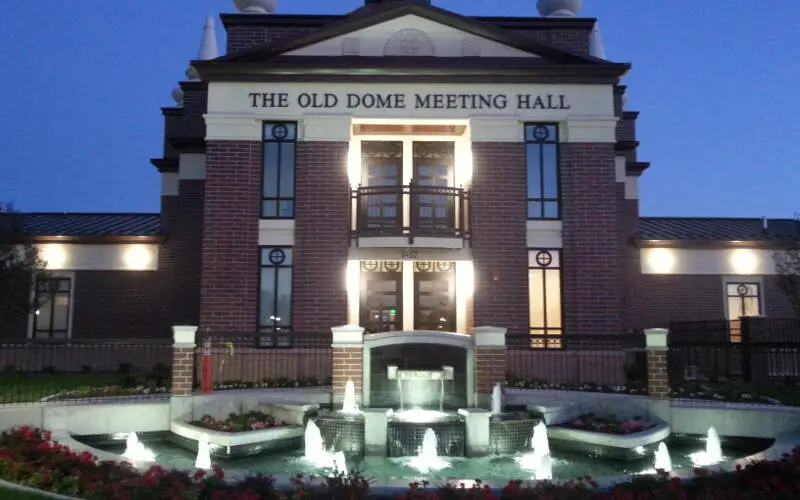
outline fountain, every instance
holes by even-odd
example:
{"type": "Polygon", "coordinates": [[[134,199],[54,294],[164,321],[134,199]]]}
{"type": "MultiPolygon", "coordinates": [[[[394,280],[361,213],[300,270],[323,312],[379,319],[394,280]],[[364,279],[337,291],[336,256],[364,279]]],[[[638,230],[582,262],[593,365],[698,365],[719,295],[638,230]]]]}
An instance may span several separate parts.
{"type": "Polygon", "coordinates": [[[654,467],[656,471],[671,472],[672,470],[672,466],[671,457],[666,443],[662,441],[659,445],[657,449],[654,453],[654,467]]]}
{"type": "Polygon", "coordinates": [[[424,434],[422,444],[418,454],[410,460],[409,465],[414,468],[423,473],[442,469],[448,467],[450,463],[438,457],[438,441],[435,432],[432,428],[427,428],[424,434]]]}
{"type": "Polygon", "coordinates": [[[707,435],[705,451],[698,452],[691,455],[692,460],[696,466],[707,466],[716,464],[723,461],[724,457],[722,452],[720,438],[715,428],[713,426],[708,429],[707,435]]]}
{"type": "Polygon", "coordinates": [[[195,463],[195,468],[209,470],[212,466],[210,451],[209,436],[203,432],[198,442],[198,450],[195,463]]]}
{"type": "Polygon", "coordinates": [[[344,452],[340,451],[336,452],[332,455],[333,467],[336,473],[345,476],[349,474],[345,456],[344,452]]]}
{"type": "Polygon", "coordinates": [[[356,401],[355,390],[355,386],[352,380],[349,380],[346,382],[341,413],[346,414],[356,414],[360,413],[356,401]]]}
{"type": "Polygon", "coordinates": [[[500,383],[497,383],[494,387],[491,396],[491,413],[493,416],[497,416],[501,414],[503,409],[502,392],[502,388],[500,383]]]}
{"type": "Polygon", "coordinates": [[[347,475],[348,471],[345,455],[343,451],[333,452],[333,450],[326,450],[324,446],[324,442],[321,431],[314,421],[309,420],[306,426],[304,437],[305,446],[304,453],[304,459],[313,465],[318,468],[332,469],[337,473],[347,475]]]}
{"type": "Polygon", "coordinates": [[[545,422],[541,421],[534,427],[531,442],[532,452],[526,454],[516,459],[520,467],[534,472],[534,479],[541,480],[548,480],[552,479],[552,460],[545,422]]]}
{"type": "Polygon", "coordinates": [[[123,456],[132,460],[150,462],[155,461],[156,456],[152,451],[147,448],[138,440],[138,436],[134,431],[128,434],[126,441],[126,449],[123,456]]]}

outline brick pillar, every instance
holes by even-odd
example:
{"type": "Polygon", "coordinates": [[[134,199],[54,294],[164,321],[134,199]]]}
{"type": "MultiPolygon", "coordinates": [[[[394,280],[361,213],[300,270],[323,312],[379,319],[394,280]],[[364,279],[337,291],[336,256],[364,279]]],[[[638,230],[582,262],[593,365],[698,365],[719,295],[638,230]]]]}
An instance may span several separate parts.
{"type": "Polygon", "coordinates": [[[172,326],[174,343],[173,348],[172,373],[172,396],[182,396],[191,395],[193,391],[193,379],[197,327],[195,326],[172,326]]]}
{"type": "Polygon", "coordinates": [[[495,384],[505,380],[506,358],[506,346],[505,339],[507,328],[485,326],[474,328],[475,362],[474,368],[475,378],[475,392],[476,396],[474,400],[476,405],[481,405],[487,402],[495,384]]]}
{"type": "Polygon", "coordinates": [[[669,392],[667,358],[668,351],[667,343],[668,329],[649,329],[645,330],[646,340],[647,364],[648,389],[650,398],[661,400],[666,400],[669,396],[669,392]]]}
{"type": "Polygon", "coordinates": [[[350,379],[355,385],[356,401],[360,404],[362,400],[363,376],[363,338],[364,328],[357,325],[346,325],[332,328],[332,362],[333,372],[332,381],[333,399],[335,403],[342,402],[346,384],[350,379]]]}

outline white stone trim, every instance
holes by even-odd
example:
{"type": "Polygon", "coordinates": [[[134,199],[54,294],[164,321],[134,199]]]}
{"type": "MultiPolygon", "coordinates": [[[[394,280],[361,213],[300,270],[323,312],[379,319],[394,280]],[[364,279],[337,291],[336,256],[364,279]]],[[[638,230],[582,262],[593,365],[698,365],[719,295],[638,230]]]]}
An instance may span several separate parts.
{"type": "Polygon", "coordinates": [[[357,325],[342,325],[344,326],[333,327],[331,328],[332,334],[332,347],[337,348],[342,348],[361,347],[364,342],[364,328],[357,325]]]}
{"type": "MultiPolygon", "coordinates": [[[[50,271],[50,276],[54,278],[66,278],[70,279],[70,287],[69,302],[68,319],[66,337],[67,339],[72,338],[72,328],[74,320],[74,315],[76,283],[76,273],[69,271],[58,271],[54,272],[50,271]]],[[[34,309],[29,312],[28,316],[27,337],[31,339],[34,338],[34,331],[36,310],[34,309]]],[[[30,289],[30,304],[34,304],[36,296],[36,284],[35,280],[30,289]]]]}
{"type": "Polygon", "coordinates": [[[490,423],[491,411],[480,408],[470,408],[468,409],[459,409],[458,414],[464,417],[465,421],[466,443],[466,457],[483,457],[491,454],[490,439],[490,423]]]}
{"type": "Polygon", "coordinates": [[[563,231],[563,223],[559,220],[527,220],[527,248],[563,248],[563,243],[562,237],[563,231]]]}
{"type": "Polygon", "coordinates": [[[598,432],[594,432],[562,427],[551,427],[547,429],[548,435],[551,439],[555,439],[609,447],[623,449],[632,449],[642,446],[646,446],[660,442],[669,437],[671,430],[669,424],[661,422],[660,424],[653,428],[629,435],[617,435],[598,432]]]}
{"type": "Polygon", "coordinates": [[[642,274],[698,275],[757,276],[762,275],[776,275],[777,273],[773,256],[775,250],[740,248],[708,249],[674,248],[666,246],[660,248],[654,247],[643,248],[640,250],[642,274]]]}
{"type": "Polygon", "coordinates": [[[112,271],[154,271],[158,269],[158,264],[160,245],[156,244],[99,244],[95,245],[77,244],[44,243],[34,245],[39,250],[40,255],[47,265],[47,270],[54,271],[101,270],[112,271]]]}
{"type": "Polygon", "coordinates": [[[507,328],[490,326],[475,327],[473,331],[474,342],[476,348],[505,348],[506,346],[505,337],[507,332],[507,328]]]}
{"type": "Polygon", "coordinates": [[[206,140],[230,140],[259,141],[263,141],[263,134],[262,123],[268,117],[261,117],[249,115],[232,115],[209,113],[204,115],[204,119],[206,124],[206,140]]]}
{"type": "Polygon", "coordinates": [[[179,348],[192,348],[196,347],[196,333],[199,327],[195,326],[181,325],[172,326],[173,334],[173,346],[179,348]]]}
{"type": "Polygon", "coordinates": [[[617,118],[613,117],[590,117],[584,118],[570,117],[565,126],[561,129],[566,132],[560,142],[579,143],[616,143],[616,130],[617,118]]]}
{"type": "Polygon", "coordinates": [[[646,349],[651,350],[662,351],[667,350],[668,343],[667,341],[669,333],[667,329],[659,328],[653,328],[644,330],[646,338],[646,349]]]}
{"type": "MultiPolygon", "coordinates": [[[[348,257],[351,260],[404,260],[403,253],[407,248],[407,245],[401,248],[397,247],[370,247],[350,246],[348,257]]],[[[473,260],[471,248],[465,248],[451,249],[445,248],[415,248],[416,256],[413,260],[426,261],[430,260],[443,261],[452,261],[457,262],[473,260]]]]}
{"type": "Polygon", "coordinates": [[[523,121],[517,117],[505,118],[497,118],[488,117],[484,118],[470,118],[470,139],[474,142],[524,142],[524,132],[523,121]]]}
{"type": "Polygon", "coordinates": [[[631,199],[635,200],[639,198],[639,194],[638,177],[634,176],[627,176],[627,157],[619,155],[615,157],[615,180],[619,183],[624,183],[625,187],[625,199],[631,199]]]}
{"type": "Polygon", "coordinates": [[[203,153],[181,153],[179,156],[179,171],[178,176],[180,180],[204,180],[206,176],[206,155],[203,153]]]}
{"type": "Polygon", "coordinates": [[[295,240],[295,221],[292,219],[265,219],[259,221],[259,246],[294,246],[295,240]]]}
{"type": "Polygon", "coordinates": [[[179,178],[178,173],[174,172],[162,172],[161,175],[161,196],[179,196],[179,178]]]}
{"type": "Polygon", "coordinates": [[[238,446],[252,444],[261,442],[291,438],[301,438],[304,434],[304,428],[301,426],[290,426],[270,428],[254,431],[229,433],[204,429],[185,423],[173,420],[170,424],[170,431],[181,437],[195,441],[199,441],[204,434],[208,436],[209,445],[213,448],[238,446]]]}
{"type": "Polygon", "coordinates": [[[324,115],[305,115],[299,123],[298,129],[298,141],[314,141],[347,142],[351,140],[352,116],[324,115]]]}
{"type": "MultiPolygon", "coordinates": [[[[358,247],[367,249],[378,248],[391,248],[398,249],[415,248],[457,250],[465,248],[465,242],[463,238],[457,237],[414,237],[414,243],[410,244],[408,236],[388,236],[384,237],[362,237],[358,238],[358,247]]],[[[407,212],[410,207],[404,203],[404,208],[407,212]]]]}

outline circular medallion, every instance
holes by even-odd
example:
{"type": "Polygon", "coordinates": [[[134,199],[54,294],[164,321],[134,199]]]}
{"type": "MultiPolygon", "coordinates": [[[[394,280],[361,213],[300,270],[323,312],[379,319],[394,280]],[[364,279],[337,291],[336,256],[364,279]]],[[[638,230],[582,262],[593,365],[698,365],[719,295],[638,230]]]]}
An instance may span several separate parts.
{"type": "Polygon", "coordinates": [[[270,262],[274,265],[280,265],[284,263],[286,258],[285,252],[281,249],[275,248],[270,251],[268,257],[270,262]]]}
{"type": "Polygon", "coordinates": [[[542,267],[548,267],[552,262],[552,254],[548,251],[540,251],[535,255],[535,260],[538,265],[542,267]]]}
{"type": "Polygon", "coordinates": [[[281,140],[285,139],[288,135],[288,129],[285,125],[281,124],[273,125],[272,132],[273,137],[277,140],[281,140]]]}
{"type": "Polygon", "coordinates": [[[535,126],[533,132],[533,136],[536,140],[543,141],[549,139],[549,130],[544,126],[535,126]]]}

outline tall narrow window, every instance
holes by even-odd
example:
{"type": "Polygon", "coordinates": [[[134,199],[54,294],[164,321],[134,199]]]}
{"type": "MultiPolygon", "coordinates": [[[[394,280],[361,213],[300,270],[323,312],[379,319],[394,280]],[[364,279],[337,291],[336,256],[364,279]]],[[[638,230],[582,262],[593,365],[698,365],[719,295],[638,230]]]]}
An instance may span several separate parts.
{"type": "Polygon", "coordinates": [[[456,321],[456,287],[455,262],[439,261],[414,261],[414,326],[415,330],[449,331],[453,332],[457,330],[456,321]]]}
{"type": "Polygon", "coordinates": [[[527,173],[527,200],[528,204],[527,213],[528,219],[560,219],[559,155],[558,150],[558,124],[526,124],[525,130],[527,173]]]}
{"type": "Polygon", "coordinates": [[[259,320],[260,333],[269,335],[273,334],[275,340],[279,342],[292,333],[292,314],[292,281],[293,249],[289,247],[269,247],[261,249],[260,277],[259,320]]]}
{"type": "Polygon", "coordinates": [[[758,316],[762,314],[761,295],[761,284],[758,282],[738,282],[728,281],[725,283],[726,291],[726,305],[728,318],[730,325],[730,340],[733,342],[741,342],[741,323],[740,319],[743,317],[758,316]]]}
{"type": "Polygon", "coordinates": [[[360,323],[368,333],[374,333],[403,330],[403,277],[401,261],[362,261],[360,269],[361,281],[360,308],[360,323]]]}
{"type": "Polygon", "coordinates": [[[261,214],[262,218],[294,218],[295,178],[295,149],[297,134],[297,123],[265,123],[263,130],[264,136],[262,174],[262,201],[261,214]]]}
{"type": "Polygon", "coordinates": [[[33,337],[39,339],[65,339],[70,337],[70,308],[72,297],[72,279],[63,277],[56,277],[36,281],[36,302],[38,306],[34,314],[33,337]]]}
{"type": "Polygon", "coordinates": [[[562,322],[562,280],[560,263],[561,259],[560,250],[550,249],[529,250],[529,305],[531,344],[531,348],[561,348],[562,322]]]}

